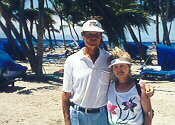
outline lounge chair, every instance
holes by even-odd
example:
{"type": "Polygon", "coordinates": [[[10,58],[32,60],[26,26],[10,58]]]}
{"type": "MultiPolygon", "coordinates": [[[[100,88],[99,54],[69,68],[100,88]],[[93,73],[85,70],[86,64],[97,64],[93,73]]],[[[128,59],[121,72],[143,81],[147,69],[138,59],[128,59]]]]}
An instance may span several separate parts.
{"type": "Polygon", "coordinates": [[[145,68],[145,70],[142,66],[142,69],[140,70],[142,70],[140,74],[142,79],[153,80],[162,80],[175,81],[175,49],[172,47],[170,47],[166,45],[159,44],[158,46],[157,44],[157,50],[158,66],[162,67],[161,68],[161,70],[145,68]]]}
{"type": "Polygon", "coordinates": [[[45,56],[43,59],[43,63],[48,63],[50,65],[52,63],[56,64],[54,65],[59,64],[63,64],[68,56],[73,53],[70,52],[72,51],[66,50],[67,51],[63,54],[48,54],[46,58],[45,56]]]}

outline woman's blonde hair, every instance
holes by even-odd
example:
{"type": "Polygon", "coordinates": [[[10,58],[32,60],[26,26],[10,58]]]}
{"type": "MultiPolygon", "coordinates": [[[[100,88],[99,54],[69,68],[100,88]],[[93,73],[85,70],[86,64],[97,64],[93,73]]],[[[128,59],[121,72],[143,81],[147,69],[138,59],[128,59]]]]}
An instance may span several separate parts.
{"type": "Polygon", "coordinates": [[[131,56],[128,54],[129,53],[117,47],[115,47],[112,52],[112,60],[115,59],[119,58],[121,60],[131,62],[132,61],[131,56]]]}
{"type": "MultiPolygon", "coordinates": [[[[132,62],[131,56],[128,54],[129,53],[117,47],[115,47],[112,52],[111,58],[110,56],[109,59],[111,61],[118,58],[121,60],[125,61],[132,62]]],[[[111,79],[111,81],[116,80],[116,78],[114,74],[114,72],[112,72],[111,79]]],[[[128,74],[130,77],[131,75],[131,69],[128,74]]]]}

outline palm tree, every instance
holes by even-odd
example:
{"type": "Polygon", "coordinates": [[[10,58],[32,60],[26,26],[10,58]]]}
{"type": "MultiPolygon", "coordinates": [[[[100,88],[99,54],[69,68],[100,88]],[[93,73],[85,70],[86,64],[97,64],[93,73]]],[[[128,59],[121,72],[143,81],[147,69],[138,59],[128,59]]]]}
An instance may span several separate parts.
{"type": "MultiPolygon", "coordinates": [[[[33,61],[32,60],[32,55],[25,42],[23,38],[22,36],[21,38],[21,36],[14,25],[11,21],[12,16],[14,20],[15,18],[15,17],[13,13],[12,14],[13,8],[13,6],[8,7],[10,6],[8,5],[12,5],[11,4],[7,4],[4,2],[0,2],[0,6],[2,11],[1,12],[3,18],[5,19],[6,25],[7,28],[11,30],[9,31],[12,31],[22,47],[23,47],[24,50],[25,48],[25,55],[28,56],[29,60],[30,62],[31,60],[31,65],[33,61]]],[[[13,5],[15,3],[12,4],[13,5]]]]}
{"type": "Polygon", "coordinates": [[[151,15],[152,16],[156,16],[156,21],[153,21],[153,23],[156,23],[156,41],[158,45],[160,43],[159,36],[159,19],[160,13],[159,4],[159,0],[139,0],[139,3],[143,6],[144,10],[145,11],[151,15]]]}
{"type": "Polygon", "coordinates": [[[115,29],[116,31],[118,34],[118,37],[126,41],[122,34],[128,30],[132,37],[134,41],[138,47],[141,53],[142,57],[146,62],[147,58],[146,54],[143,50],[141,44],[141,40],[140,43],[136,36],[134,32],[132,27],[136,27],[137,29],[139,26],[139,30],[141,29],[147,32],[147,27],[149,24],[149,19],[150,21],[148,14],[144,12],[142,7],[137,4],[133,1],[130,1],[130,3],[125,1],[123,1],[121,2],[116,3],[116,7],[114,8],[119,8],[118,10],[116,9],[116,13],[114,19],[115,17],[115,22],[116,24],[113,23],[113,26],[115,26],[115,29]],[[122,32],[120,33],[117,32],[122,32]],[[117,24],[119,25],[116,25],[117,24]]]}
{"type": "Polygon", "coordinates": [[[14,17],[19,23],[20,21],[20,34],[23,39],[23,29],[27,40],[27,43],[30,49],[31,53],[33,56],[32,57],[36,56],[35,55],[35,54],[32,41],[32,36],[27,25],[26,18],[24,11],[24,7],[25,1],[24,0],[20,0],[20,4],[19,11],[16,15],[14,15],[14,17]],[[18,14],[19,12],[19,21],[18,18],[18,14]]]}
{"type": "Polygon", "coordinates": [[[51,34],[51,28],[55,27],[52,25],[55,23],[56,23],[52,17],[53,14],[54,16],[55,12],[55,11],[47,7],[45,8],[44,9],[44,20],[45,18],[44,23],[44,29],[46,29],[47,30],[49,39],[48,39],[50,43],[50,48],[52,51],[53,47],[53,46],[51,34]]]}
{"type": "Polygon", "coordinates": [[[38,24],[39,22],[38,27],[38,43],[37,47],[38,46],[37,56],[36,60],[37,58],[37,68],[36,72],[37,78],[38,81],[42,81],[43,77],[42,67],[43,51],[44,47],[43,46],[44,38],[43,40],[44,28],[44,0],[39,0],[38,3],[39,7],[38,20],[38,24]]]}
{"type": "Polygon", "coordinates": [[[11,49],[14,50],[14,51],[17,56],[17,57],[14,58],[15,61],[16,59],[22,61],[26,61],[26,56],[25,55],[20,49],[17,45],[16,41],[8,28],[0,21],[0,26],[6,36],[7,36],[8,40],[12,47],[11,49]]]}
{"type": "Polygon", "coordinates": [[[63,28],[67,27],[67,26],[63,25],[63,21],[66,21],[68,23],[68,27],[69,27],[70,33],[74,41],[76,42],[76,40],[73,35],[71,28],[72,25],[73,30],[75,33],[77,37],[77,38],[79,42],[79,37],[76,31],[74,26],[81,20],[84,20],[84,16],[85,16],[82,11],[83,10],[79,10],[79,6],[77,6],[77,1],[67,1],[53,0],[55,1],[51,0],[50,1],[52,4],[55,10],[59,16],[61,21],[61,25],[60,29],[62,30],[64,43],[65,47],[66,50],[66,43],[64,34],[64,30],[63,28]]]}
{"type": "Polygon", "coordinates": [[[50,2],[51,2],[53,7],[55,10],[57,14],[60,18],[61,25],[60,28],[61,32],[62,30],[64,44],[64,48],[66,51],[66,44],[65,35],[63,27],[63,13],[61,3],[60,5],[59,0],[50,0],[50,2]]]}
{"type": "MultiPolygon", "coordinates": [[[[32,35],[33,31],[33,20],[31,20],[30,23],[30,32],[32,35]]],[[[33,4],[33,0],[30,0],[30,7],[33,11],[34,8],[33,4]]]]}
{"type": "Polygon", "coordinates": [[[163,36],[163,43],[169,45],[167,46],[171,46],[171,42],[170,42],[168,29],[167,25],[169,12],[170,4],[170,0],[164,1],[159,0],[160,11],[161,13],[161,17],[163,28],[164,33],[163,36]]]}
{"type": "Polygon", "coordinates": [[[163,27],[163,33],[164,31],[163,38],[163,44],[167,44],[167,45],[171,46],[171,43],[169,37],[169,33],[170,29],[168,32],[167,22],[170,21],[171,21],[175,18],[174,9],[175,5],[174,0],[140,0],[140,1],[144,7],[145,11],[146,11],[151,15],[155,15],[156,17],[156,30],[157,42],[159,45],[159,33],[158,35],[159,31],[158,32],[159,28],[159,22],[158,17],[161,17],[161,19],[163,27]]]}

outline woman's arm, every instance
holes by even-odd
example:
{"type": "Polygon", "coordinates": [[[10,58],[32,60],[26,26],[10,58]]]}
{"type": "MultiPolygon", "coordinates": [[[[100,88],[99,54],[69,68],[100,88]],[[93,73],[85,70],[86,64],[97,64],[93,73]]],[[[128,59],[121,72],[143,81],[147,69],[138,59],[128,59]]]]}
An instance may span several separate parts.
{"type": "Polygon", "coordinates": [[[152,123],[153,112],[152,109],[150,97],[146,92],[146,88],[144,87],[146,87],[144,83],[143,82],[140,84],[142,93],[141,96],[141,102],[145,117],[144,115],[144,125],[151,125],[152,123]]]}
{"type": "Polygon", "coordinates": [[[62,93],[62,108],[65,122],[65,125],[71,125],[70,118],[70,111],[69,113],[70,101],[69,100],[71,96],[71,93],[63,92],[62,93]]]}

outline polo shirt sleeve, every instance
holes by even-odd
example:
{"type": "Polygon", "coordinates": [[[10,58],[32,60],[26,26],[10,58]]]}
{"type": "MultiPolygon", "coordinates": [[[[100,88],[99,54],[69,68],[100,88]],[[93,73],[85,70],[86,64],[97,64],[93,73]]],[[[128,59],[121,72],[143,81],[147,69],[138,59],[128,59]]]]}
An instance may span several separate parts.
{"type": "Polygon", "coordinates": [[[72,80],[72,72],[73,68],[72,70],[71,56],[69,56],[65,62],[64,69],[64,74],[63,85],[62,90],[65,92],[72,92],[73,83],[72,80]]]}

